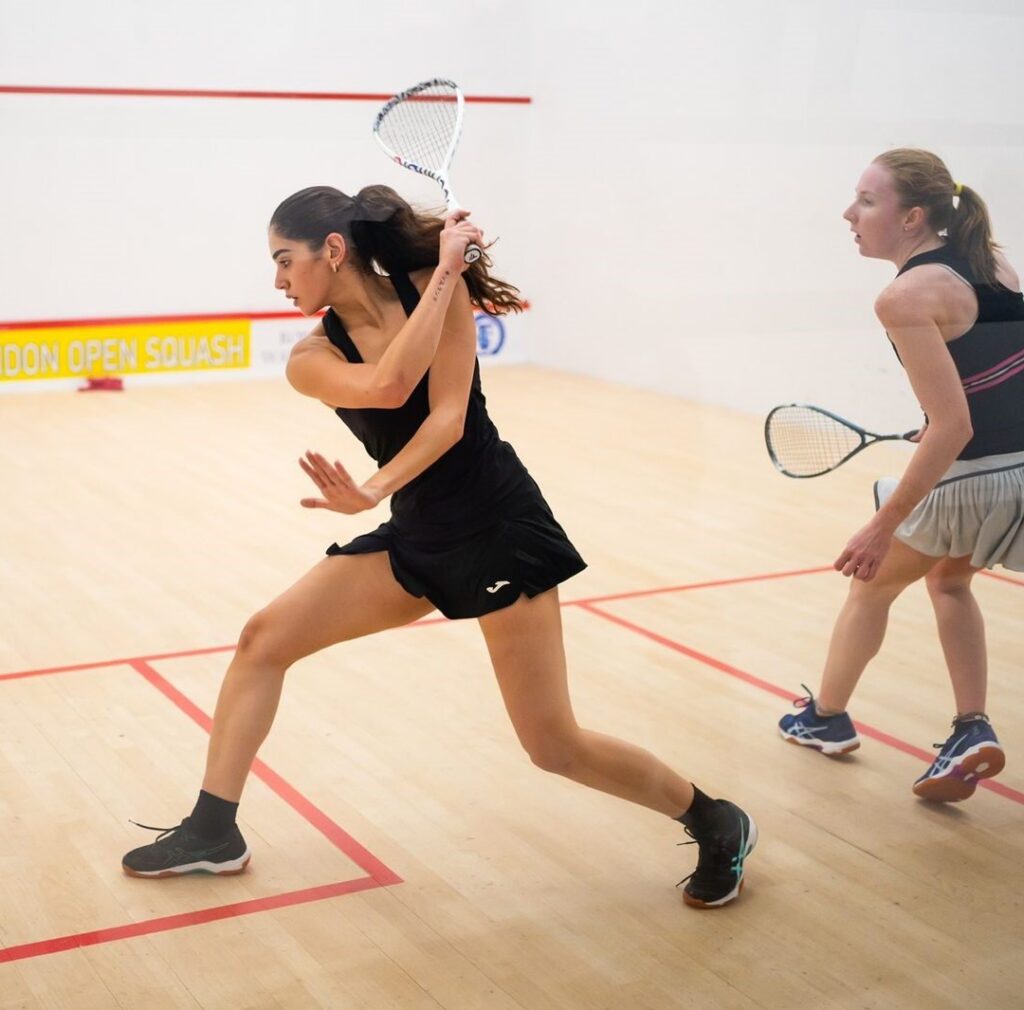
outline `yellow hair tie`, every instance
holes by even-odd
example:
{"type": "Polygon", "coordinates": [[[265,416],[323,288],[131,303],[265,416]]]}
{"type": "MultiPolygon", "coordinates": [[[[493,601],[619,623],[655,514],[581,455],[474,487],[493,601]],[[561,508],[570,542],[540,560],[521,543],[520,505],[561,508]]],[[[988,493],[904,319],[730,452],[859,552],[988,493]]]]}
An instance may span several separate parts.
{"type": "Polygon", "coordinates": [[[959,182],[955,182],[955,196],[960,197],[962,193],[963,188],[963,184],[959,182]]]}

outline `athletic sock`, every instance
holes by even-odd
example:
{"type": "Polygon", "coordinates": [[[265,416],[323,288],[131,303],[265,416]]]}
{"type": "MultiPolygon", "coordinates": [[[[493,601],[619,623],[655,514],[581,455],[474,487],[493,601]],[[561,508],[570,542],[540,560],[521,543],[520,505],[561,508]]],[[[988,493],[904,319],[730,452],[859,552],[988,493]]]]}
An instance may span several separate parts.
{"type": "Polygon", "coordinates": [[[234,825],[239,804],[226,801],[202,789],[189,819],[189,828],[201,838],[212,841],[220,839],[227,835],[234,825]]]}
{"type": "Polygon", "coordinates": [[[962,723],[974,721],[983,721],[990,724],[989,717],[984,712],[978,711],[973,711],[963,714],[957,714],[954,720],[957,723],[962,723]]]}
{"type": "Polygon", "coordinates": [[[700,829],[709,825],[715,820],[718,810],[717,801],[709,797],[694,784],[694,798],[689,808],[676,819],[692,832],[697,833],[700,829]]]}

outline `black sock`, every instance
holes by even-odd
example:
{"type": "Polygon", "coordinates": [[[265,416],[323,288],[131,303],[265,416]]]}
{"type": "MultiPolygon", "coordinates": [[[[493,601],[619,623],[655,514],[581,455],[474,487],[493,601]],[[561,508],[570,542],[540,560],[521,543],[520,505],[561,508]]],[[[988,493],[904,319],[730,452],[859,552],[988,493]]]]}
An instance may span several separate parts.
{"type": "Polygon", "coordinates": [[[194,808],[189,818],[189,828],[201,838],[208,840],[217,840],[227,835],[234,825],[239,804],[226,801],[201,789],[194,808]]]}
{"type": "Polygon", "coordinates": [[[694,798],[689,808],[680,816],[676,819],[693,832],[697,832],[701,828],[706,826],[714,819],[718,809],[716,800],[710,798],[694,785],[694,798]]]}

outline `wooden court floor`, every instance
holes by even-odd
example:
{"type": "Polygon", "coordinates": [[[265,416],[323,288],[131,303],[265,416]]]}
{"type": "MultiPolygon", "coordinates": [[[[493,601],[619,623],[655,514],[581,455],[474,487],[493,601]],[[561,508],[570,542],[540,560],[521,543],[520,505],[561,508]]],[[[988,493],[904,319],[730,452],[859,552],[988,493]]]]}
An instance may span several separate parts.
{"type": "Polygon", "coordinates": [[[910,793],[953,713],[926,593],[916,586],[895,604],[887,641],[850,707],[865,737],[857,753],[834,762],[782,743],[774,724],[817,673],[846,582],[827,567],[870,510],[872,479],[901,468],[905,449],[881,445],[824,479],[792,482],[774,473],[765,457],[758,418],[523,366],[485,372],[491,413],[529,466],[590,567],[561,589],[572,688],[581,723],[648,747],[712,794],[730,796],[752,811],[761,833],[741,900],[722,911],[688,910],[674,886],[696,860],[676,823],[537,771],[521,751],[502,710],[476,623],[433,620],[335,648],[298,664],[288,675],[283,705],[242,802],[240,820],[255,857],[243,877],[143,881],[121,875],[120,854],[150,837],[128,822],[172,826],[190,809],[202,772],[208,720],[232,644],[246,618],[316,562],[326,544],[375,526],[378,515],[347,517],[299,509],[306,482],[295,461],[305,448],[321,449],[364,475],[372,464],[329,411],[273,382],[0,397],[0,587],[0,1008],[7,1010],[406,1008],[410,1010],[745,1010],[1021,1007],[1024,988],[1024,719],[1024,576],[979,577],[978,592],[989,626],[991,715],[1009,756],[1004,774],[964,805],[927,806],[910,793]]]}

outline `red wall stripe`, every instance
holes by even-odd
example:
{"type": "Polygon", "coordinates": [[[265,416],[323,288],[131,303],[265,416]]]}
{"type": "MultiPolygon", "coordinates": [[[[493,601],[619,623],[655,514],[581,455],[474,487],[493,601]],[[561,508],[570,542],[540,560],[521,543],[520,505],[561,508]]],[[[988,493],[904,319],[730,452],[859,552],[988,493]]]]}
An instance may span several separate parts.
{"type": "MultiPolygon", "coordinates": [[[[198,321],[218,319],[239,319],[260,320],[306,318],[302,313],[294,311],[266,312],[238,311],[214,312],[189,314],[69,319],[11,321],[0,322],[0,331],[11,330],[127,325],[155,323],[198,321]]],[[[324,313],[316,313],[317,318],[324,313]]]]}
{"type": "MultiPolygon", "coordinates": [[[[23,94],[79,96],[210,98],[281,100],[362,101],[384,102],[393,97],[396,92],[385,93],[312,92],[193,89],[135,88],[87,87],[20,85],[0,85],[0,94],[23,94]]],[[[496,104],[532,104],[532,97],[522,96],[466,95],[466,102],[496,104]]]]}

